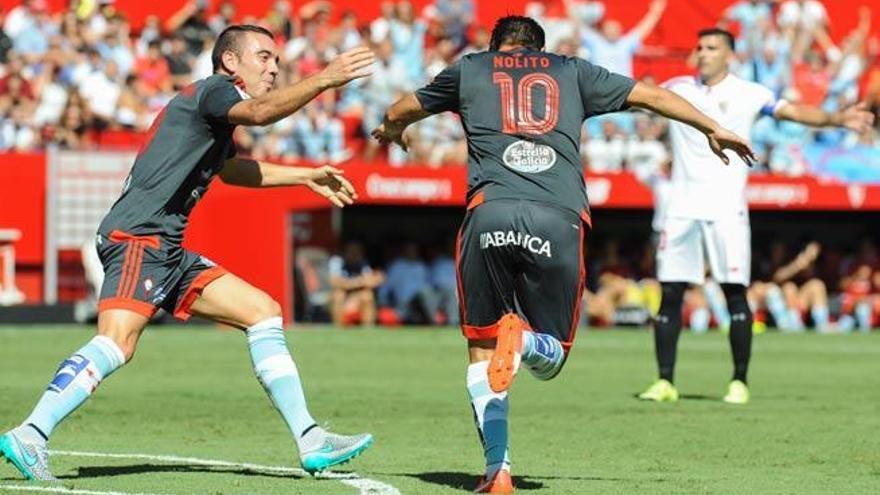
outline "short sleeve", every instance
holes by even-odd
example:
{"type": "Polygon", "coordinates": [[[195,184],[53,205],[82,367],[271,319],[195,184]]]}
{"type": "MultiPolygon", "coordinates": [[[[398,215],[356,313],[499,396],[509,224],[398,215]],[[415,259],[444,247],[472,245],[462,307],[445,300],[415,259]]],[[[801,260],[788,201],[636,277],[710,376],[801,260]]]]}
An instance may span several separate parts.
{"type": "Polygon", "coordinates": [[[199,105],[200,114],[208,120],[215,123],[229,123],[228,113],[233,106],[244,99],[231,80],[224,78],[216,82],[211,82],[203,95],[199,105]]]}
{"type": "Polygon", "coordinates": [[[594,65],[582,59],[576,59],[578,71],[578,84],[580,89],[586,117],[623,110],[627,108],[626,100],[635,84],[634,80],[628,77],[613,73],[600,66],[594,65]]]}
{"type": "Polygon", "coordinates": [[[440,113],[446,111],[458,111],[459,107],[460,97],[459,85],[460,79],[460,61],[445,69],[436,76],[431,83],[416,91],[415,95],[424,110],[430,113],[440,113]]]}
{"type": "Polygon", "coordinates": [[[786,103],[786,101],[778,98],[776,96],[771,90],[765,87],[756,85],[756,103],[759,109],[758,111],[760,115],[773,117],[778,109],[786,103]]]}

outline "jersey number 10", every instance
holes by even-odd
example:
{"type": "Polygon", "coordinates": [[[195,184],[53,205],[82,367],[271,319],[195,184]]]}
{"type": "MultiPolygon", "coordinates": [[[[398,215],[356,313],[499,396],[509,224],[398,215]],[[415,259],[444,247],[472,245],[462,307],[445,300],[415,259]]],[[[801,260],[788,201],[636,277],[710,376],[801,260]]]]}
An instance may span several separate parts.
{"type": "Polygon", "coordinates": [[[500,87],[502,126],[502,132],[509,134],[526,134],[539,135],[547,133],[555,127],[558,121],[559,113],[559,88],[557,83],[549,74],[534,72],[521,78],[516,88],[516,96],[514,92],[514,81],[511,75],[504,72],[493,72],[493,82],[500,87]],[[545,105],[543,117],[539,119],[533,113],[533,93],[537,86],[543,87],[545,94],[545,105]],[[517,108],[519,115],[517,119],[517,108]]]}

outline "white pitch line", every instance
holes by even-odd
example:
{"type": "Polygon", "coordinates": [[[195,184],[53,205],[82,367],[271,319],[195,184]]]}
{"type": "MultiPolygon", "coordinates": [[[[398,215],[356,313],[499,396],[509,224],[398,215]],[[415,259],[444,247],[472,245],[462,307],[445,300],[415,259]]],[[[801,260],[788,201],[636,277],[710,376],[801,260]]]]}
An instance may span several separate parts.
{"type": "MultiPolygon", "coordinates": [[[[207,466],[230,467],[235,467],[253,470],[295,474],[302,476],[310,476],[307,472],[301,469],[284,466],[272,466],[249,463],[243,463],[199,458],[164,455],[136,454],[138,453],[120,454],[88,452],[51,450],[49,455],[56,455],[80,457],[151,460],[168,463],[183,463],[207,466]]],[[[379,481],[361,477],[355,473],[338,473],[330,471],[319,473],[316,477],[336,480],[359,490],[360,495],[400,495],[400,491],[395,487],[379,481]]],[[[94,492],[98,495],[111,495],[111,492],[94,492]]],[[[133,494],[137,495],[149,495],[147,494],[133,494]]]]}
{"type": "Polygon", "coordinates": [[[18,491],[27,492],[54,493],[60,493],[74,495],[159,495],[157,494],[120,492],[110,491],[97,491],[77,489],[72,489],[61,487],[48,487],[36,486],[14,485],[0,485],[0,490],[18,491]]]}

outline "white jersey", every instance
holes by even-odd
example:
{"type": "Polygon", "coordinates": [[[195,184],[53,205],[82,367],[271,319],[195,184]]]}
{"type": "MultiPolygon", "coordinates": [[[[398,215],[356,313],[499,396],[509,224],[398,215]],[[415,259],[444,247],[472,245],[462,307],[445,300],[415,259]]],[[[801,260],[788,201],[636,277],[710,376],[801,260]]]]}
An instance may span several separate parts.
{"type": "MultiPolygon", "coordinates": [[[[673,155],[672,184],[667,212],[667,217],[715,220],[738,217],[747,218],[747,207],[745,192],[748,175],[748,167],[740,157],[731,151],[726,152],[731,161],[726,167],[711,150],[704,134],[688,125],[670,120],[670,134],[673,155]]],[[[772,91],[765,87],[730,74],[714,86],[704,85],[698,77],[690,76],[675,77],[661,85],[679,95],[724,127],[748,140],[754,122],[761,113],[771,115],[786,102],[776,99],[772,91]]]]}

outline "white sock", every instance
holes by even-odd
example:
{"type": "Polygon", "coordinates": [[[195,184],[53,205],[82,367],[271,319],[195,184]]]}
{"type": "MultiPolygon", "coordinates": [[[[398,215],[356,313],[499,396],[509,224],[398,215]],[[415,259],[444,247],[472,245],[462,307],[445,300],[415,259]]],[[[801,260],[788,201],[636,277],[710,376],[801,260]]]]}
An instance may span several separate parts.
{"type": "Polygon", "coordinates": [[[500,470],[510,470],[510,464],[508,444],[508,414],[509,410],[508,393],[493,393],[488,384],[488,360],[468,365],[467,372],[467,385],[475,420],[483,447],[486,461],[486,473],[488,477],[492,477],[500,470]]]}

